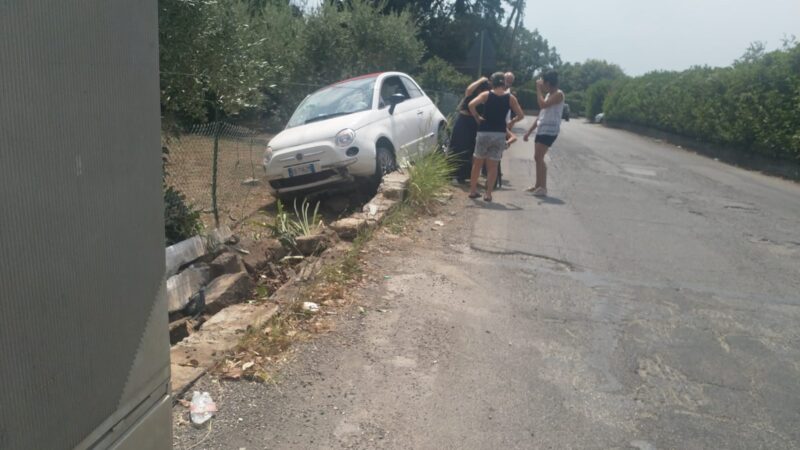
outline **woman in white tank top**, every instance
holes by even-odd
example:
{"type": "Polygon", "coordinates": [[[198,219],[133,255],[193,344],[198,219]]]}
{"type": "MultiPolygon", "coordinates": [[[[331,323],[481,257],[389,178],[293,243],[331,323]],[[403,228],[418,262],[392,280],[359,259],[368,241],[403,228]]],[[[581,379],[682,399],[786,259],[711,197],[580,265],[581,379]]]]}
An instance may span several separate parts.
{"type": "Polygon", "coordinates": [[[546,180],[547,176],[547,166],[544,160],[545,155],[556,139],[560,131],[560,124],[565,102],[564,93],[558,89],[558,74],[554,71],[548,71],[536,82],[537,90],[537,98],[540,109],[539,116],[532,126],[524,136],[524,141],[528,141],[531,133],[536,129],[535,146],[536,180],[534,185],[528,188],[535,196],[547,196],[546,180]]]}

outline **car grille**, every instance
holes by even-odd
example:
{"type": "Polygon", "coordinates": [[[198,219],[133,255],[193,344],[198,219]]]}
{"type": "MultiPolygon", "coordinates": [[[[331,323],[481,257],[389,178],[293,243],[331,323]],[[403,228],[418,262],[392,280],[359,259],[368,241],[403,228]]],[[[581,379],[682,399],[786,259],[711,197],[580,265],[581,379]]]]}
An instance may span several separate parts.
{"type": "Polygon", "coordinates": [[[270,181],[271,186],[276,189],[285,189],[312,183],[322,181],[335,175],[337,173],[332,170],[325,170],[320,172],[275,180],[270,181]]]}

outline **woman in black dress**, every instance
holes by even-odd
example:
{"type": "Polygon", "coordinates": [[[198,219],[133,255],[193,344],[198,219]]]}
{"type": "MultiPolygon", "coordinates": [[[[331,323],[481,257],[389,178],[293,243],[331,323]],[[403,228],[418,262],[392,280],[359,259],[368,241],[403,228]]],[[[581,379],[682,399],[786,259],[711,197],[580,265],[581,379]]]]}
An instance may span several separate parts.
{"type": "Polygon", "coordinates": [[[471,100],[480,94],[490,89],[490,83],[486,77],[482,77],[469,85],[466,89],[464,98],[461,101],[457,109],[457,118],[453,127],[449,146],[448,153],[454,156],[456,162],[455,181],[462,184],[469,178],[472,164],[472,155],[475,149],[475,144],[478,128],[478,124],[469,112],[468,106],[471,100]]]}

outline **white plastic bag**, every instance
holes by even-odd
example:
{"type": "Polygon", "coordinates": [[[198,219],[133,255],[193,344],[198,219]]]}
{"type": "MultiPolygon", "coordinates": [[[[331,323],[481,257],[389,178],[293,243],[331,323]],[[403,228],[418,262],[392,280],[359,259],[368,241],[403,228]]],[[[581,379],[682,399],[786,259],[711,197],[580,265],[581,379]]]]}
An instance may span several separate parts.
{"type": "Polygon", "coordinates": [[[215,403],[208,392],[202,392],[194,391],[190,407],[190,414],[192,422],[197,425],[201,425],[213,417],[214,413],[217,411],[217,407],[215,403]]]}

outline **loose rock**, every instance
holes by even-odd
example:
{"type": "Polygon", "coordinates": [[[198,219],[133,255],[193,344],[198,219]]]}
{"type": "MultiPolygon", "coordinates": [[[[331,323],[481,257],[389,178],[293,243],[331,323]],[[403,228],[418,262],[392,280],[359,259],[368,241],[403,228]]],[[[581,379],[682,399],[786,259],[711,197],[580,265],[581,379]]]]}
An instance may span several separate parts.
{"type": "Polygon", "coordinates": [[[253,282],[250,277],[246,272],[242,272],[234,274],[225,274],[215,279],[207,286],[205,294],[206,309],[206,313],[211,314],[215,314],[227,306],[239,303],[249,297],[254,287],[253,282]]]}

